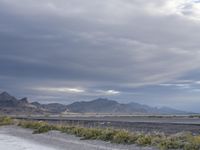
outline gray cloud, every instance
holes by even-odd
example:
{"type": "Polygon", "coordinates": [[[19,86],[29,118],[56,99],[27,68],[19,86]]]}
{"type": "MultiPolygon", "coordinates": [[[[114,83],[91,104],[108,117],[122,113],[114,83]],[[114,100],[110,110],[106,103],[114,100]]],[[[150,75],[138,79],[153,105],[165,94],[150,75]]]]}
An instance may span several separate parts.
{"type": "MultiPolygon", "coordinates": [[[[0,75],[1,89],[9,90],[19,95],[27,94],[34,99],[34,95],[39,95],[40,99],[46,95],[50,97],[59,97],[64,102],[67,96],[69,100],[92,98],[99,96],[108,96],[118,99],[122,98],[130,100],[135,98],[134,91],[138,91],[138,93],[148,93],[148,89],[141,89],[146,86],[156,86],[160,84],[169,84],[189,74],[188,79],[191,71],[195,75],[194,71],[200,68],[200,57],[199,46],[200,32],[198,7],[199,3],[182,1],[173,1],[169,0],[165,1],[157,0],[153,1],[137,0],[108,0],[104,1],[90,0],[70,0],[66,1],[46,0],[42,1],[36,0],[0,0],[0,75]],[[73,94],[66,93],[58,95],[54,93],[34,90],[34,88],[48,87],[52,89],[65,87],[73,89],[78,87],[85,89],[85,93],[73,94]],[[112,95],[108,95],[106,91],[116,91],[120,94],[112,95]]],[[[137,98],[146,100],[146,96],[140,97],[137,98]]],[[[160,99],[159,104],[165,104],[160,99]]]]}

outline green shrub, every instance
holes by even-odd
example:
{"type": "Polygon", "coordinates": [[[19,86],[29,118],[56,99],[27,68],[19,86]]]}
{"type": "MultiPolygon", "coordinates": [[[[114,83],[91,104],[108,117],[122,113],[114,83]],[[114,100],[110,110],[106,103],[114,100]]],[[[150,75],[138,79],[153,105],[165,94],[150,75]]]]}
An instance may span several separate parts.
{"type": "Polygon", "coordinates": [[[185,150],[200,150],[200,136],[193,136],[191,135],[186,138],[188,138],[188,142],[185,144],[184,149],[185,150]]]}
{"type": "Polygon", "coordinates": [[[40,122],[34,121],[21,121],[18,125],[18,126],[22,126],[24,128],[37,129],[41,127],[42,126],[44,126],[48,124],[46,122],[38,121],[40,122]]]}
{"type": "Polygon", "coordinates": [[[144,146],[148,145],[151,145],[152,143],[152,137],[149,135],[145,135],[143,134],[139,136],[136,142],[138,145],[146,145],[144,146]]]}
{"type": "Polygon", "coordinates": [[[0,126],[5,125],[10,125],[14,123],[12,119],[13,118],[7,117],[0,117],[0,126]]]}
{"type": "Polygon", "coordinates": [[[183,149],[184,147],[184,143],[180,141],[171,139],[172,138],[165,138],[167,139],[162,139],[162,140],[159,145],[159,146],[161,150],[176,149],[183,149]]]}
{"type": "Polygon", "coordinates": [[[57,127],[52,125],[47,124],[49,123],[38,121],[40,122],[32,121],[28,122],[30,121],[22,121],[17,125],[23,127],[23,128],[27,128],[34,129],[33,133],[36,134],[43,133],[47,132],[51,130],[57,130],[57,127]]]}
{"type": "Polygon", "coordinates": [[[198,144],[192,143],[188,143],[184,145],[184,150],[200,150],[200,145],[198,144]]]}
{"type": "Polygon", "coordinates": [[[119,131],[114,135],[113,140],[112,142],[117,143],[123,144],[127,144],[131,143],[132,139],[132,138],[129,132],[124,130],[120,130],[122,131],[119,131]]]}
{"type": "Polygon", "coordinates": [[[43,125],[45,126],[41,126],[32,132],[34,133],[32,134],[37,134],[49,132],[49,131],[57,129],[56,128],[56,127],[49,125],[43,125]]]}
{"type": "Polygon", "coordinates": [[[74,127],[73,129],[72,127],[71,133],[79,137],[81,137],[85,136],[86,132],[87,129],[85,128],[78,127],[74,127]]]}
{"type": "Polygon", "coordinates": [[[200,144],[200,136],[193,136],[193,142],[197,144],[200,144]]]}
{"type": "Polygon", "coordinates": [[[163,137],[159,136],[154,136],[156,137],[152,137],[151,141],[151,145],[156,146],[158,146],[160,142],[161,144],[163,137]]]}
{"type": "Polygon", "coordinates": [[[102,134],[98,137],[100,140],[107,141],[112,141],[114,137],[117,132],[116,130],[110,129],[102,129],[102,134]]]}
{"type": "Polygon", "coordinates": [[[101,135],[102,133],[100,129],[84,129],[86,130],[82,130],[84,131],[82,136],[85,137],[82,139],[98,139],[101,135]]]}

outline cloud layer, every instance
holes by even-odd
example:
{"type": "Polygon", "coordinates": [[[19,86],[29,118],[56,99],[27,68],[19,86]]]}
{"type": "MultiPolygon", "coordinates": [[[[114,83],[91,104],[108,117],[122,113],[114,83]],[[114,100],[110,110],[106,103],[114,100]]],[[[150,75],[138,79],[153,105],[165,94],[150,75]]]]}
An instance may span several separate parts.
{"type": "MultiPolygon", "coordinates": [[[[70,0],[66,1],[46,0],[41,1],[37,0],[0,0],[0,75],[1,89],[11,91],[19,95],[27,95],[34,99],[38,98],[42,101],[46,102],[46,97],[52,97],[54,101],[60,101],[67,103],[79,99],[88,99],[101,96],[114,98],[129,101],[136,101],[151,104],[156,103],[159,105],[165,104],[170,106],[170,99],[175,99],[178,97],[177,107],[182,99],[183,105],[179,107],[186,107],[189,99],[197,99],[198,93],[195,98],[191,93],[191,89],[199,90],[196,84],[188,89],[186,96],[188,100],[177,95],[177,93],[185,95],[186,87],[182,91],[172,88],[172,86],[159,86],[162,85],[176,84],[177,80],[190,80],[199,81],[198,77],[200,65],[200,33],[200,3],[196,0],[168,0],[164,1],[158,0],[104,0],[100,1],[96,0],[70,0]],[[157,89],[157,85],[167,92],[165,101],[161,97],[164,92],[157,89]],[[150,91],[148,87],[155,90],[148,99],[150,91]]],[[[191,108],[197,103],[196,101],[191,104],[191,108]]]]}

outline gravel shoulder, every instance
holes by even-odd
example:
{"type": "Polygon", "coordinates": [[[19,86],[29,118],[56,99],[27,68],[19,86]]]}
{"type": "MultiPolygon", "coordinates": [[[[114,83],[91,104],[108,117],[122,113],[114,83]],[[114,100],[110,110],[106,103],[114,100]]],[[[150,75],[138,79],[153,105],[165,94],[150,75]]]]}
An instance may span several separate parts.
{"type": "Polygon", "coordinates": [[[12,147],[12,150],[34,150],[38,149],[45,150],[157,150],[156,148],[146,147],[139,147],[135,145],[121,145],[95,140],[80,140],[80,138],[74,136],[61,133],[57,131],[53,131],[43,134],[32,134],[32,130],[20,128],[21,127],[11,126],[2,126],[4,127],[0,127],[0,149],[9,150],[10,150],[9,146],[12,147]]]}

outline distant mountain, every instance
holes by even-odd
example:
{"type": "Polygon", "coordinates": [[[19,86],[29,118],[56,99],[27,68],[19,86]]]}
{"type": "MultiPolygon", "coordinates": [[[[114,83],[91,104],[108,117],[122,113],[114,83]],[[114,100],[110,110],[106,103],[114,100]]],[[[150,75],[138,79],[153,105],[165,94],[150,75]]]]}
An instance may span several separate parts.
{"type": "Polygon", "coordinates": [[[48,104],[40,104],[39,108],[43,108],[42,109],[47,111],[51,113],[59,114],[67,110],[67,106],[62,104],[56,103],[52,103],[48,104]]]}
{"type": "Polygon", "coordinates": [[[56,114],[60,114],[65,112],[82,113],[101,113],[122,114],[187,114],[187,112],[182,111],[166,107],[159,108],[147,106],[148,105],[143,105],[136,103],[121,104],[113,100],[109,100],[104,98],[99,98],[95,100],[89,101],[75,102],[69,105],[59,104],[60,103],[41,104],[38,102],[34,102],[30,103],[27,98],[17,99],[6,92],[4,92],[0,94],[0,113],[7,114],[56,114]]]}
{"type": "Polygon", "coordinates": [[[17,105],[18,103],[17,99],[15,97],[11,96],[6,92],[4,92],[0,94],[0,107],[12,107],[17,105]]]}
{"type": "Polygon", "coordinates": [[[81,102],[76,102],[69,105],[67,105],[67,107],[70,112],[85,113],[107,113],[126,114],[186,114],[187,112],[182,111],[170,108],[165,107],[161,108],[151,107],[146,105],[142,105],[137,103],[134,103],[122,104],[115,101],[101,98],[95,100],[87,102],[83,101],[81,102]]]}
{"type": "Polygon", "coordinates": [[[188,112],[182,111],[168,107],[162,107],[158,109],[158,113],[167,114],[186,114],[190,112],[188,112]]]}
{"type": "Polygon", "coordinates": [[[27,98],[23,98],[18,100],[18,99],[13,96],[12,96],[6,92],[4,92],[0,94],[0,113],[7,114],[59,114],[67,110],[67,106],[62,104],[57,103],[45,104],[40,104],[39,102],[35,102],[29,103],[27,98]]]}
{"type": "Polygon", "coordinates": [[[119,104],[115,101],[104,99],[98,99],[96,100],[95,100],[87,102],[76,102],[69,105],[67,105],[67,109],[68,108],[70,112],[76,112],[80,113],[91,112],[99,112],[97,113],[103,112],[105,113],[117,111],[118,110],[114,110],[117,109],[119,104]]]}
{"type": "Polygon", "coordinates": [[[14,97],[10,95],[6,92],[4,92],[0,94],[0,113],[7,114],[25,114],[23,113],[28,114],[39,114],[43,113],[43,110],[39,109],[33,105],[28,102],[27,98],[23,98],[19,100],[14,97]]]}

